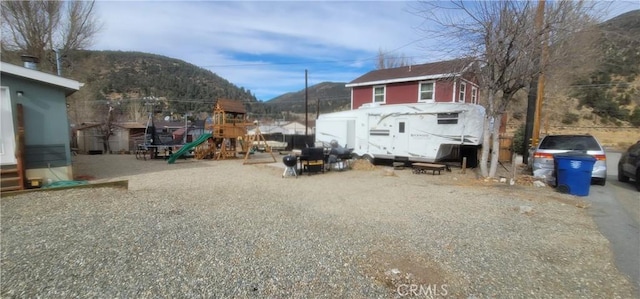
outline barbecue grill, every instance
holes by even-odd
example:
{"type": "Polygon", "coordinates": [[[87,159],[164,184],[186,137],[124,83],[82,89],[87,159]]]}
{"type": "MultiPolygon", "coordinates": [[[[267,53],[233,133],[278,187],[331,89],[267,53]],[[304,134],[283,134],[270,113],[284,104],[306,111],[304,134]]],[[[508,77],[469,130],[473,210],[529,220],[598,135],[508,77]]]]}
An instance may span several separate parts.
{"type": "Polygon", "coordinates": [[[283,162],[286,167],[283,173],[282,177],[294,175],[297,179],[297,172],[296,168],[297,162],[297,158],[294,156],[288,155],[283,157],[283,162]]]}

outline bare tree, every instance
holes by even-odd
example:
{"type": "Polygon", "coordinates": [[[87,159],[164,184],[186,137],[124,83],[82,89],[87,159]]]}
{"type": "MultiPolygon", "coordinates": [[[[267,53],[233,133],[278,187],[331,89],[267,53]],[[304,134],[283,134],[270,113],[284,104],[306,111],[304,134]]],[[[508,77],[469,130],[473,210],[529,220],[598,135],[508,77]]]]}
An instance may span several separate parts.
{"type": "Polygon", "coordinates": [[[121,103],[120,101],[112,101],[108,100],[106,101],[97,101],[94,103],[96,107],[94,108],[97,115],[100,115],[100,125],[98,128],[98,137],[102,140],[103,144],[104,154],[111,154],[110,139],[115,133],[119,128],[117,124],[122,119],[123,113],[121,103]]]}
{"type": "Polygon", "coordinates": [[[411,59],[406,56],[407,55],[401,54],[395,55],[384,51],[381,49],[379,49],[377,57],[376,68],[379,69],[384,69],[400,67],[411,65],[412,63],[411,59]]]}
{"type": "Polygon", "coordinates": [[[59,56],[63,56],[71,50],[83,49],[91,45],[93,38],[102,27],[96,16],[95,7],[95,1],[33,1],[1,1],[2,31],[2,50],[22,51],[26,54],[36,56],[42,63],[46,63],[51,70],[55,70],[56,64],[56,54],[52,51],[59,51],[59,56]]]}
{"type": "Polygon", "coordinates": [[[537,5],[543,5],[543,13],[538,13],[536,3],[531,1],[456,1],[447,2],[422,2],[415,8],[415,12],[423,17],[431,27],[423,28],[424,32],[432,36],[445,51],[452,51],[456,49],[459,56],[474,57],[477,61],[475,71],[483,93],[487,98],[482,102],[486,107],[485,130],[480,167],[483,177],[495,177],[498,163],[500,122],[509,105],[520,98],[515,96],[519,91],[527,89],[532,80],[544,72],[548,65],[560,64],[571,58],[566,48],[571,46],[570,42],[563,45],[560,41],[567,41],[573,34],[584,30],[594,23],[589,14],[593,4],[585,1],[554,1],[544,6],[545,2],[541,0],[537,5]],[[542,42],[552,41],[557,48],[542,59],[542,42]],[[545,16],[538,25],[535,21],[537,16],[545,16]],[[491,162],[488,168],[490,148],[496,149],[491,152],[491,162]]]}

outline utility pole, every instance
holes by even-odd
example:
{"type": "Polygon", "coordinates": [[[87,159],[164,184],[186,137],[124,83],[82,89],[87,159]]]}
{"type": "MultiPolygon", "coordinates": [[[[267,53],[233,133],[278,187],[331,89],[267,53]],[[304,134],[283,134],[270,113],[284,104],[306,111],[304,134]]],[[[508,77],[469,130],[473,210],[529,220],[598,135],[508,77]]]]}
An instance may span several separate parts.
{"type": "MultiPolygon", "coordinates": [[[[544,98],[545,78],[545,68],[548,57],[547,36],[549,35],[545,32],[542,36],[540,60],[539,65],[540,72],[538,78],[536,106],[532,136],[533,144],[537,145],[540,133],[541,111],[544,98]]],[[[537,34],[541,33],[544,24],[544,14],[545,0],[540,0],[538,5],[536,17],[536,28],[537,34]]]]}
{"type": "MultiPolygon", "coordinates": [[[[539,76],[532,79],[529,89],[525,130],[525,137],[523,141],[523,146],[524,150],[523,155],[523,163],[527,164],[528,162],[529,150],[530,146],[536,146],[539,136],[539,104],[542,92],[544,91],[544,82],[539,82],[543,77],[539,76]]],[[[545,0],[539,0],[536,13],[535,22],[535,27],[536,33],[540,32],[543,25],[545,0]]],[[[541,52],[537,44],[533,54],[535,58],[539,59],[539,65],[542,66],[541,52]]]]}
{"type": "Polygon", "coordinates": [[[305,71],[305,136],[309,135],[308,134],[308,87],[307,89],[308,81],[308,72],[306,68],[305,71]]]}

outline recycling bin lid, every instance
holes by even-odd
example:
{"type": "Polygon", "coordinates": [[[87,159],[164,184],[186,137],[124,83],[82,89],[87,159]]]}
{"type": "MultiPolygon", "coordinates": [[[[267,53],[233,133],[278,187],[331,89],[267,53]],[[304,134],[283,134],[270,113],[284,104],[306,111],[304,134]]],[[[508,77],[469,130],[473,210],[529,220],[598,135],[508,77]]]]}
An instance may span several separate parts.
{"type": "Polygon", "coordinates": [[[594,161],[597,159],[592,155],[590,155],[582,151],[571,151],[569,152],[553,154],[554,158],[560,158],[577,160],[594,161]]]}

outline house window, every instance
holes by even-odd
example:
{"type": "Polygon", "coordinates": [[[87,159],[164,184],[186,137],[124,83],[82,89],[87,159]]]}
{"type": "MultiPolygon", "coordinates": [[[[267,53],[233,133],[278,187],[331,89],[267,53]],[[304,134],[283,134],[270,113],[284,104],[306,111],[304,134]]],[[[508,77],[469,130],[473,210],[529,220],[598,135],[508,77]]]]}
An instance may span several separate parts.
{"type": "Polygon", "coordinates": [[[434,89],[435,83],[433,82],[421,82],[419,91],[420,93],[419,98],[419,102],[429,102],[434,101],[434,89]]]}
{"type": "Polygon", "coordinates": [[[471,95],[471,103],[474,104],[478,104],[477,99],[477,88],[473,87],[472,86],[471,95]]]}
{"type": "Polygon", "coordinates": [[[385,86],[375,86],[373,89],[373,102],[376,103],[384,103],[385,101],[385,86]]]}
{"type": "Polygon", "coordinates": [[[457,124],[458,122],[458,113],[438,113],[437,116],[437,120],[438,124],[457,124]]]}
{"type": "Polygon", "coordinates": [[[405,133],[405,122],[399,122],[399,133],[405,133]]]}
{"type": "Polygon", "coordinates": [[[459,95],[459,102],[460,102],[464,103],[465,101],[466,87],[466,83],[462,83],[460,84],[459,95]]]}

